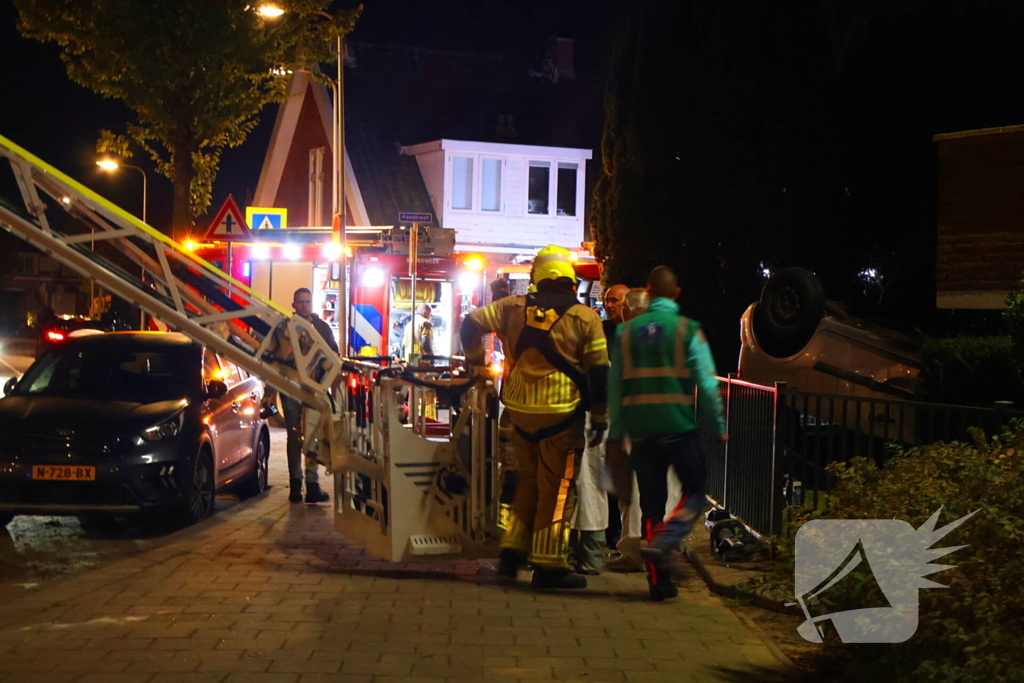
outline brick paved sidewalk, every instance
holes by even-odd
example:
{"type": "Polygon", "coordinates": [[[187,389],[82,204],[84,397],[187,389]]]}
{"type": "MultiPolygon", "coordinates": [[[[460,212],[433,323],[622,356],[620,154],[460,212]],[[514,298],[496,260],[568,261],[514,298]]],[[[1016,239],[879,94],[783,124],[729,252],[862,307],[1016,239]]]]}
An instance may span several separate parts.
{"type": "MultiPolygon", "coordinates": [[[[501,586],[494,583],[492,562],[472,562],[396,565],[375,560],[333,533],[330,509],[287,504],[287,486],[279,484],[263,497],[239,505],[202,524],[169,537],[162,546],[5,602],[0,619],[0,682],[167,683],[171,681],[301,683],[328,681],[387,683],[538,680],[621,681],[628,683],[781,680],[790,676],[760,633],[750,630],[694,577],[683,585],[678,600],[657,604],[645,603],[646,583],[640,574],[594,576],[585,592],[533,592],[527,585],[501,586]]],[[[272,481],[285,482],[282,432],[274,432],[272,481]]]]}

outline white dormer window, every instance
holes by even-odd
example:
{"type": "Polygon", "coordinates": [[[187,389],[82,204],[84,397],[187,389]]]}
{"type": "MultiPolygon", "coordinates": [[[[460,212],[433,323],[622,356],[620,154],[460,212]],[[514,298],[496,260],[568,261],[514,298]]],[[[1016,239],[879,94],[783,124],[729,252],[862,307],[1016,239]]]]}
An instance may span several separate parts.
{"type": "Polygon", "coordinates": [[[528,213],[532,215],[550,215],[551,179],[551,161],[530,160],[528,171],[528,213]]]}
{"type": "Polygon", "coordinates": [[[557,180],[557,216],[577,216],[577,193],[578,163],[559,162],[557,180]]]}
{"type": "Polygon", "coordinates": [[[481,162],[481,207],[482,211],[497,212],[502,211],[502,178],[503,160],[499,158],[492,158],[482,157],[481,162]]]}
{"type": "Polygon", "coordinates": [[[451,208],[458,210],[473,210],[473,199],[474,175],[473,171],[474,157],[452,156],[452,179],[451,208]]]}

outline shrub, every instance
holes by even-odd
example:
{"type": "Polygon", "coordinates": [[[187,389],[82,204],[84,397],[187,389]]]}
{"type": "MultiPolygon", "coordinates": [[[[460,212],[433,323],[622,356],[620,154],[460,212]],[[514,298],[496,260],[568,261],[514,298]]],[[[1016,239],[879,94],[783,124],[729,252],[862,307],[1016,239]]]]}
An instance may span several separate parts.
{"type": "Polygon", "coordinates": [[[922,368],[920,374],[919,392],[922,399],[932,402],[965,405],[991,406],[997,400],[1013,401],[1016,405],[1024,405],[1024,383],[1021,379],[1020,366],[1015,355],[1015,344],[1009,336],[997,337],[959,337],[926,340],[921,348],[922,368]]]}
{"type": "MultiPolygon", "coordinates": [[[[988,440],[979,430],[972,431],[972,443],[939,443],[899,453],[881,468],[863,457],[829,466],[838,478],[829,509],[802,512],[793,523],[797,526],[811,519],[904,519],[916,528],[943,506],[936,529],[973,511],[981,510],[934,547],[968,546],[934,562],[957,566],[927,577],[950,588],[920,590],[920,622],[915,636],[901,644],[842,644],[834,634],[822,645],[825,656],[847,662],[849,680],[926,681],[987,682],[1024,680],[1024,587],[1024,423],[1018,422],[1001,435],[988,440]]],[[[778,544],[779,561],[760,592],[793,594],[793,534],[778,544]]],[[[862,607],[868,592],[860,582],[843,582],[821,596],[828,613],[862,607]]]]}

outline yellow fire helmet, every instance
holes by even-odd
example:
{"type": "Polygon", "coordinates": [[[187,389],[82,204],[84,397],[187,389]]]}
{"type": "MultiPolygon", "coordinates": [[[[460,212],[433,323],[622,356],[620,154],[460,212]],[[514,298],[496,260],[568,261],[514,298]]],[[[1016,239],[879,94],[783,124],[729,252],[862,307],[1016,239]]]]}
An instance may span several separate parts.
{"type": "Polygon", "coordinates": [[[531,282],[535,285],[539,282],[546,279],[555,279],[566,277],[576,282],[577,278],[573,264],[572,256],[569,251],[561,247],[553,245],[548,245],[540,250],[533,261],[533,268],[531,274],[531,282]]]}

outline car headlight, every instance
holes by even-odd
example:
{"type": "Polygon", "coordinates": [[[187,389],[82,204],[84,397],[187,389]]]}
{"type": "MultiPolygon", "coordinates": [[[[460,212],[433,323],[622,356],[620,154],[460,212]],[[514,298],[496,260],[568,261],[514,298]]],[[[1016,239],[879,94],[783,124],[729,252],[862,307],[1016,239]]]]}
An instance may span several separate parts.
{"type": "Polygon", "coordinates": [[[164,422],[144,430],[141,433],[141,437],[144,441],[151,442],[156,442],[168,439],[177,435],[181,430],[183,423],[183,412],[164,422]]]}

